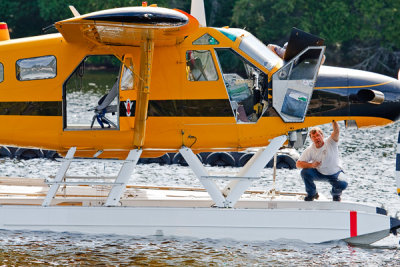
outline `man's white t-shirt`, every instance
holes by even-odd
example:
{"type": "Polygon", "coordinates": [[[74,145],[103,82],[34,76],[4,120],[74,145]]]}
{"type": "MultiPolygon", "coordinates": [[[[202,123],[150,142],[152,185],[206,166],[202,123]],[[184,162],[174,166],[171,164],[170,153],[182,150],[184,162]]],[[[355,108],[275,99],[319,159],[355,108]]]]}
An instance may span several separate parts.
{"type": "Polygon", "coordinates": [[[327,175],[331,175],[336,173],[342,170],[339,157],[338,147],[338,143],[333,140],[331,136],[325,140],[324,139],[324,144],[321,148],[317,148],[313,142],[302,154],[299,159],[299,161],[310,162],[318,161],[322,163],[320,166],[316,168],[321,174],[327,175]]]}

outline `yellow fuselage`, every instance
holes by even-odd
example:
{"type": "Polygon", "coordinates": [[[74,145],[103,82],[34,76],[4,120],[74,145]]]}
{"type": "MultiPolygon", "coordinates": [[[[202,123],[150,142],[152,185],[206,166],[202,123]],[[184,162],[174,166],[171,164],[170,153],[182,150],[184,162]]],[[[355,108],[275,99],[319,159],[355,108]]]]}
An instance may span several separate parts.
{"type": "MultiPolygon", "coordinates": [[[[95,44],[89,41],[85,43],[69,43],[59,34],[51,34],[38,37],[26,38],[0,42],[0,62],[4,68],[4,78],[0,85],[0,134],[0,144],[56,150],[62,153],[72,147],[77,147],[77,156],[92,156],[97,150],[104,150],[103,157],[125,157],[128,151],[134,147],[135,116],[119,116],[119,129],[103,129],[69,130],[64,128],[63,117],[63,85],[84,58],[89,55],[114,55],[119,58],[131,53],[132,57],[136,80],[139,76],[141,48],[137,46],[111,46],[95,44]],[[19,59],[40,57],[48,55],[56,56],[57,64],[57,75],[50,79],[19,81],[16,77],[16,63],[19,59]],[[52,103],[53,110],[45,110],[46,103],[52,103]]],[[[355,119],[362,125],[363,118],[335,117],[306,117],[303,123],[284,123],[279,116],[262,116],[257,123],[238,124],[232,111],[232,116],[186,116],[184,111],[181,115],[156,116],[149,114],[147,119],[143,152],[144,157],[157,156],[170,151],[176,151],[184,145],[192,148],[196,153],[204,151],[219,150],[242,150],[249,147],[266,146],[271,138],[286,134],[291,131],[336,120],[355,119]]],[[[161,100],[196,100],[207,101],[224,100],[229,101],[228,95],[214,49],[215,47],[232,48],[247,60],[267,74],[270,80],[272,73],[239,50],[240,37],[233,42],[214,28],[201,28],[175,46],[155,46],[152,60],[150,102],[161,100]],[[188,81],[186,69],[186,50],[209,50],[212,55],[218,75],[217,81],[188,81]],[[207,32],[220,42],[215,45],[193,45],[192,42],[207,32]]],[[[128,98],[133,101],[137,99],[137,90],[119,91],[119,103],[125,102],[128,98]]],[[[378,125],[388,124],[390,120],[376,118],[373,124],[378,125]]],[[[195,108],[187,105],[187,109],[195,108]]],[[[281,66],[276,66],[272,72],[281,66]]]]}

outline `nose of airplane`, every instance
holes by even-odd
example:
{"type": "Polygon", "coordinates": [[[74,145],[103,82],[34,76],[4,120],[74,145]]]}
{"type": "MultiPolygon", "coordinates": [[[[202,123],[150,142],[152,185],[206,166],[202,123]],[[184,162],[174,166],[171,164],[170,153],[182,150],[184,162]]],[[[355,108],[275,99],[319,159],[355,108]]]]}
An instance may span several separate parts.
{"type": "Polygon", "coordinates": [[[348,116],[356,118],[361,117],[379,118],[390,121],[397,121],[400,117],[400,82],[396,79],[387,76],[365,71],[337,67],[321,66],[317,79],[312,99],[309,106],[309,115],[313,116],[348,116]]]}

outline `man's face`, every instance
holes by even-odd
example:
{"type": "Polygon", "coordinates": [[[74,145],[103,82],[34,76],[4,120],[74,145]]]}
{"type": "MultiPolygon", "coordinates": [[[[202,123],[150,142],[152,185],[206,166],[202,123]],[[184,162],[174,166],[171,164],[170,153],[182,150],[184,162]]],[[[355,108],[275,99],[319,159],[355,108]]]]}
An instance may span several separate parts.
{"type": "Polygon", "coordinates": [[[323,135],[324,134],[318,131],[314,131],[316,132],[310,134],[310,137],[312,141],[315,145],[318,148],[322,147],[324,144],[323,135]]]}

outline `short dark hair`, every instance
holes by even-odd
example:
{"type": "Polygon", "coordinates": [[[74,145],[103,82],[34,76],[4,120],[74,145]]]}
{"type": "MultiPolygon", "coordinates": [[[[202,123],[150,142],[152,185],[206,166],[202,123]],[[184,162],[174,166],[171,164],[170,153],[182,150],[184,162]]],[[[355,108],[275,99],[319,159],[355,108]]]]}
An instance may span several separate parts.
{"type": "Polygon", "coordinates": [[[323,131],[318,127],[315,127],[311,128],[311,129],[309,133],[310,138],[311,136],[311,135],[316,133],[317,132],[318,132],[323,135],[323,131]]]}

